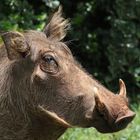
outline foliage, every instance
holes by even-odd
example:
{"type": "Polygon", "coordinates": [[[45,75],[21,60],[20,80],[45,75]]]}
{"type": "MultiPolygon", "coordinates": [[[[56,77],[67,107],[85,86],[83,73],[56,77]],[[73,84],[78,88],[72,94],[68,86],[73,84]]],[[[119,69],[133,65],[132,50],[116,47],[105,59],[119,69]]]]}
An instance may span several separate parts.
{"type": "Polygon", "coordinates": [[[129,125],[125,130],[118,132],[110,134],[102,134],[98,132],[93,128],[85,129],[79,128],[75,128],[67,130],[67,132],[62,136],[61,137],[59,140],[95,140],[93,139],[100,140],[139,140],[140,138],[140,124],[139,126],[140,122],[140,107],[133,107],[136,112],[136,117],[132,123],[130,124],[129,125]]]}
{"type": "Polygon", "coordinates": [[[36,29],[38,30],[44,27],[45,23],[46,17],[47,16],[45,12],[43,12],[41,11],[38,15],[38,12],[34,11],[33,6],[34,5],[29,4],[29,2],[25,0],[21,1],[23,0],[1,0],[0,9],[0,31],[11,30],[15,30],[32,29],[36,29]]]}

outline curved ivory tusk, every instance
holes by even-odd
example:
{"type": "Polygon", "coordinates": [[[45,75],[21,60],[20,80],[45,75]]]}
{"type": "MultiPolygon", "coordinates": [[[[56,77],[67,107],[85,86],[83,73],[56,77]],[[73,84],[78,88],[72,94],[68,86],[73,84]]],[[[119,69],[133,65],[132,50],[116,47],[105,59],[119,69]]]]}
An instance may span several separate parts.
{"type": "Polygon", "coordinates": [[[125,84],[122,79],[119,79],[120,90],[119,95],[120,95],[124,97],[126,97],[126,88],[125,84]]]}

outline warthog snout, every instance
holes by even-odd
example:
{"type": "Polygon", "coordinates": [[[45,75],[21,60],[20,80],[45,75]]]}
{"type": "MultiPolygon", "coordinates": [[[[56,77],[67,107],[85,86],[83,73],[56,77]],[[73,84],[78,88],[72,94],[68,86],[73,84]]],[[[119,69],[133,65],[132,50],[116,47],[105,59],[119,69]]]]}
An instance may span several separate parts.
{"type": "Polygon", "coordinates": [[[99,131],[103,133],[115,132],[123,129],[132,121],[135,116],[135,113],[129,109],[128,104],[128,100],[126,96],[126,88],[124,83],[120,78],[119,84],[120,82],[120,90],[119,94],[104,93],[106,92],[98,94],[100,93],[98,92],[100,91],[96,90],[95,98],[96,104],[96,111],[92,114],[96,116],[96,115],[98,116],[97,118],[101,120],[99,124],[97,122],[95,128],[99,131]]]}

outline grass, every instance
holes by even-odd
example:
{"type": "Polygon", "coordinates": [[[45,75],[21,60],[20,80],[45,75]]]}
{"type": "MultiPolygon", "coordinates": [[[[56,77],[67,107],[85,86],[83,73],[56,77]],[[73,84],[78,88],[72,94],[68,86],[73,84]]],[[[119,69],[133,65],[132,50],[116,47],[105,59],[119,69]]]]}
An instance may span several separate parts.
{"type": "Polygon", "coordinates": [[[110,134],[102,134],[98,132],[93,128],[84,129],[82,128],[76,128],[68,129],[64,135],[63,134],[59,140],[140,140],[140,104],[139,106],[135,105],[133,105],[132,109],[136,112],[136,116],[134,120],[133,120],[131,124],[129,124],[127,128],[119,132],[114,133],[110,134]]]}

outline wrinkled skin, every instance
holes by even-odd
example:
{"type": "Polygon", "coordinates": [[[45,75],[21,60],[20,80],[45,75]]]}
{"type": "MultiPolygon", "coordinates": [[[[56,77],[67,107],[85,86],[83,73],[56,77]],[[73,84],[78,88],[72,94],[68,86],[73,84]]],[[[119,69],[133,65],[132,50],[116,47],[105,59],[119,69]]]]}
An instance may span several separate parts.
{"type": "Polygon", "coordinates": [[[66,31],[69,25],[68,21],[61,16],[61,8],[60,8],[53,16],[49,24],[45,28],[43,32],[33,31],[27,31],[22,33],[16,32],[6,32],[1,35],[4,42],[0,49],[0,127],[0,140],[54,140],[64,133],[67,128],[76,126],[79,127],[95,127],[99,132],[106,133],[115,132],[124,129],[133,119],[136,114],[129,109],[126,94],[126,90],[124,82],[120,79],[120,90],[119,94],[115,94],[108,90],[93,78],[77,63],[69,49],[62,41],[66,34],[66,31]]]}

